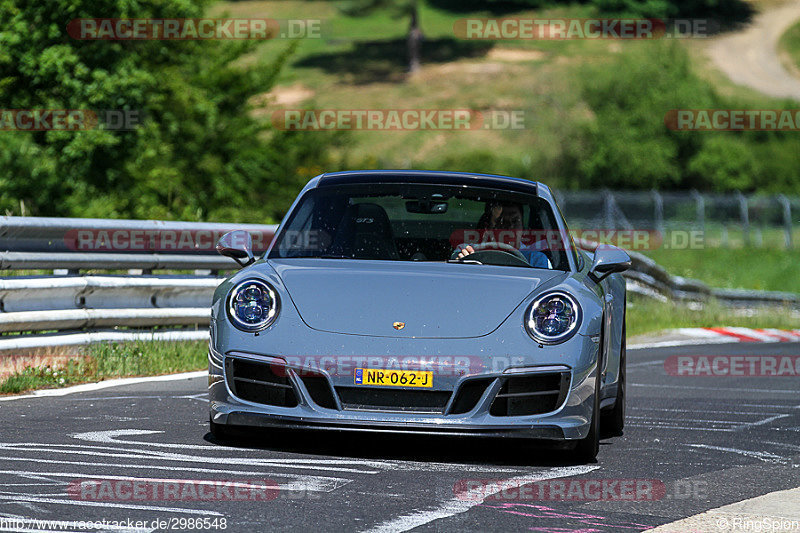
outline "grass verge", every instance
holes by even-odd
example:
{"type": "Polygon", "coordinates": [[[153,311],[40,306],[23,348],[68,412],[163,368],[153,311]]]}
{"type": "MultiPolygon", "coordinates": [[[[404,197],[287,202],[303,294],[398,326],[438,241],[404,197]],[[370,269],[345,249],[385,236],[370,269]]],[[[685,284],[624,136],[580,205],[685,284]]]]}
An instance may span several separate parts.
{"type": "Polygon", "coordinates": [[[170,374],[204,369],[207,365],[207,341],[187,342],[136,342],[119,344],[109,343],[90,345],[84,353],[62,364],[28,367],[0,381],[0,394],[16,394],[36,389],[64,387],[82,383],[95,382],[113,378],[170,374]]]}
{"type": "Polygon", "coordinates": [[[786,54],[785,59],[789,64],[786,66],[795,72],[800,72],[800,21],[790,27],[781,37],[779,41],[779,50],[786,54]]]}
{"type": "Polygon", "coordinates": [[[629,294],[629,301],[627,313],[627,334],[629,338],[639,335],[656,333],[663,330],[687,327],[738,327],[761,328],[794,329],[800,327],[800,318],[787,309],[772,309],[749,313],[733,310],[714,303],[707,304],[701,309],[693,309],[687,306],[668,302],[661,302],[629,294]]]}
{"type": "Polygon", "coordinates": [[[660,249],[644,252],[672,275],[697,279],[714,288],[737,288],[800,293],[800,278],[797,274],[797,266],[800,262],[800,249],[789,250],[766,247],[762,248],[712,248],[676,250],[660,249]]]}

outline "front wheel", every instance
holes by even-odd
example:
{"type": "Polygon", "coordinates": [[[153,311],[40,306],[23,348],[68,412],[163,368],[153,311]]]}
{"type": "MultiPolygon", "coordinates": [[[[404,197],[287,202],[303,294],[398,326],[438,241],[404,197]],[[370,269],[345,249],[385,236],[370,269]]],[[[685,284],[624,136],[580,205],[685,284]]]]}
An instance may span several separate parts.
{"type": "Polygon", "coordinates": [[[226,441],[232,439],[232,431],[227,426],[219,424],[209,420],[209,426],[210,432],[214,439],[218,441],[226,441]]]}
{"type": "Polygon", "coordinates": [[[576,457],[583,462],[594,462],[599,452],[600,430],[600,416],[599,408],[600,386],[600,374],[601,370],[600,361],[598,360],[595,392],[593,396],[594,400],[589,432],[587,436],[579,441],[575,448],[576,457]]]}
{"type": "Polygon", "coordinates": [[[616,398],[613,408],[607,412],[603,413],[602,422],[603,431],[608,433],[611,436],[619,436],[623,434],[625,415],[626,391],[626,329],[623,325],[622,337],[622,341],[620,353],[619,374],[616,398]]]}

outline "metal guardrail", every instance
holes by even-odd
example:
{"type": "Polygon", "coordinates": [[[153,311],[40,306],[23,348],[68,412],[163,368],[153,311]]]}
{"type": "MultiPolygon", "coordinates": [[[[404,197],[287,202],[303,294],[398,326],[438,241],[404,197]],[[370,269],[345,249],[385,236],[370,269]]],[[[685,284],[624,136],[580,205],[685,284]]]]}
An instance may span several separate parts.
{"type": "MultiPolygon", "coordinates": [[[[715,300],[727,306],[748,308],[770,306],[790,307],[800,309],[800,294],[770,291],[761,291],[742,289],[729,289],[711,288],[701,281],[672,275],[647,256],[633,251],[628,251],[632,261],[631,269],[623,273],[629,291],[640,294],[665,300],[684,301],[702,303],[715,300]]],[[[599,244],[578,239],[575,244],[586,250],[593,251],[599,244]]]]}
{"type": "Polygon", "coordinates": [[[264,251],[274,235],[277,225],[242,224],[98,219],[20,217],[4,216],[0,218],[0,269],[21,270],[66,270],[76,273],[81,270],[118,270],[137,269],[149,272],[156,270],[187,270],[200,269],[216,271],[237,269],[238,265],[232,259],[218,255],[214,249],[216,242],[224,233],[236,229],[249,231],[253,237],[255,252],[264,251]]]}
{"type": "MultiPolygon", "coordinates": [[[[0,278],[0,353],[56,346],[67,346],[102,341],[205,339],[210,318],[209,306],[213,292],[223,278],[213,275],[127,275],[50,275],[0,278]]],[[[55,269],[76,272],[80,270],[159,269],[189,270],[206,269],[210,271],[238,269],[233,261],[216,254],[208,240],[231,229],[245,229],[260,238],[264,248],[274,234],[276,225],[237,225],[174,222],[79,219],[41,219],[21,217],[0,217],[0,269],[55,269]],[[135,251],[121,252],[84,251],[76,229],[93,232],[82,236],[97,237],[94,247],[106,238],[123,237],[133,244],[143,235],[135,251]],[[148,231],[175,238],[163,246],[152,240],[147,241],[148,231]],[[179,236],[189,236],[181,249],[179,236]]],[[[741,307],[782,306],[800,309],[800,294],[710,288],[699,281],[673,276],[646,256],[630,251],[633,266],[625,275],[629,291],[655,298],[702,303],[714,299],[728,305],[741,307]]],[[[580,246],[592,252],[598,244],[579,240],[580,246]]],[[[87,237],[84,244],[91,247],[92,239],[87,237]]]]}
{"type": "Polygon", "coordinates": [[[124,341],[139,338],[175,338],[188,339],[207,338],[212,294],[223,278],[204,276],[40,276],[0,279],[0,333],[6,333],[0,339],[0,352],[110,340],[124,341]],[[133,329],[152,329],[157,327],[156,335],[138,332],[133,329]],[[117,328],[110,331],[80,331],[97,328],[117,328]],[[177,327],[190,328],[182,330],[163,330],[177,327]],[[43,334],[39,332],[54,330],[59,333],[43,334]]]}

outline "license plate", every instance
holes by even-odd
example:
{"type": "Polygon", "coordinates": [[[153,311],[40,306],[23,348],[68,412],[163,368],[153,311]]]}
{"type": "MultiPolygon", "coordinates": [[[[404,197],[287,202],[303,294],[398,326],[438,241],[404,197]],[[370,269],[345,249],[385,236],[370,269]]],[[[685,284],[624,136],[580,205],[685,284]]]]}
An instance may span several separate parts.
{"type": "Polygon", "coordinates": [[[385,370],[362,368],[355,368],[354,381],[356,385],[388,386],[432,388],[433,384],[433,371],[385,370]]]}

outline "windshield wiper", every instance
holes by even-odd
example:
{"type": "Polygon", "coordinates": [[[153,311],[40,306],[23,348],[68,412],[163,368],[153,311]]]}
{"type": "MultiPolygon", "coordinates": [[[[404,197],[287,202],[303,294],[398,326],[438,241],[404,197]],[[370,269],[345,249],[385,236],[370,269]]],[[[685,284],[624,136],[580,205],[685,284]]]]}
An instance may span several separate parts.
{"type": "Polygon", "coordinates": [[[316,258],[331,259],[355,259],[351,256],[349,256],[337,254],[325,254],[317,256],[312,256],[316,258]]]}

